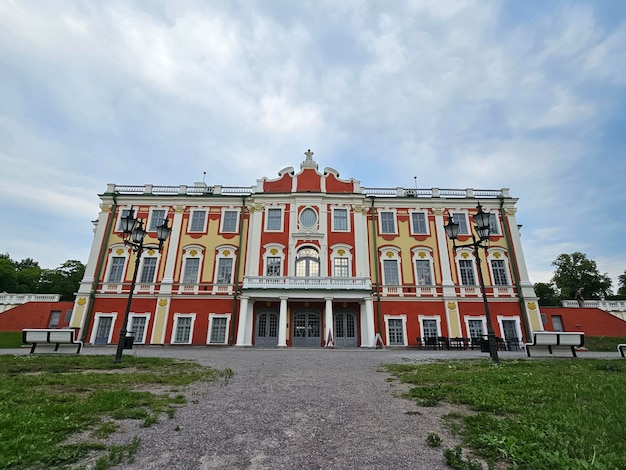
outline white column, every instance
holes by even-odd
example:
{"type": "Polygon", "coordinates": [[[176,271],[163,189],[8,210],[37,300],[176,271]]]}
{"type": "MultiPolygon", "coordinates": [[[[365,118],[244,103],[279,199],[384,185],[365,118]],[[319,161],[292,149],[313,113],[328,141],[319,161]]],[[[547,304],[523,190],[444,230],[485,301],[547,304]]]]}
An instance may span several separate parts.
{"type": "Polygon", "coordinates": [[[448,242],[444,227],[444,220],[443,215],[445,211],[441,208],[432,208],[435,215],[435,225],[437,244],[441,268],[444,297],[448,296],[453,297],[455,296],[454,286],[451,273],[451,262],[448,253],[448,242]]]}
{"type": "Polygon", "coordinates": [[[256,207],[252,206],[249,210],[250,215],[246,254],[247,252],[244,276],[259,276],[259,263],[261,248],[260,244],[261,242],[260,237],[263,232],[262,228],[263,210],[263,205],[256,207]]]}
{"type": "Polygon", "coordinates": [[[368,298],[365,298],[361,305],[361,347],[367,347],[371,348],[375,347],[374,310],[372,296],[368,298]]]}
{"type": "Polygon", "coordinates": [[[325,331],[324,341],[326,345],[330,333],[333,343],[333,347],[335,340],[334,336],[333,319],[333,314],[332,303],[333,297],[329,298],[325,298],[326,303],[325,306],[325,327],[324,331],[325,331]]]}
{"type": "Polygon", "coordinates": [[[167,254],[165,260],[165,269],[159,292],[159,294],[171,294],[174,274],[177,258],[182,228],[183,213],[184,213],[186,206],[182,205],[174,205],[174,215],[171,228],[172,229],[168,244],[167,254]]]}
{"type": "Polygon", "coordinates": [[[506,208],[505,212],[507,216],[507,223],[510,228],[511,240],[512,242],[518,269],[521,287],[525,287],[532,286],[532,283],[530,282],[524,255],[522,247],[520,235],[515,215],[516,209],[514,208],[506,208]]]}
{"type": "Polygon", "coordinates": [[[287,297],[280,297],[279,325],[278,340],[277,347],[287,347],[286,341],[287,325],[287,297]]]}
{"type": "Polygon", "coordinates": [[[237,334],[236,342],[236,346],[250,346],[251,344],[246,344],[246,340],[245,336],[247,325],[249,321],[249,317],[248,313],[249,297],[247,296],[242,296],[240,300],[240,306],[238,314],[239,318],[237,334]]]}
{"type": "Polygon", "coordinates": [[[355,235],[354,240],[355,246],[354,251],[355,261],[356,277],[371,277],[369,256],[370,252],[368,241],[369,239],[369,233],[367,225],[367,209],[357,210],[355,207],[353,211],[354,219],[354,227],[353,227],[355,235]]]}

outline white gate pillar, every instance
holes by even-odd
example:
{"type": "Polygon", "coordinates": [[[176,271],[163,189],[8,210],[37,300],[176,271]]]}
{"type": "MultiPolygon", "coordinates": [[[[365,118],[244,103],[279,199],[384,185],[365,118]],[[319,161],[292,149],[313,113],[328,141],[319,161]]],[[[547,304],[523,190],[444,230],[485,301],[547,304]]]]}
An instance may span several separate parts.
{"type": "Polygon", "coordinates": [[[287,347],[286,341],[287,329],[287,297],[280,297],[279,323],[278,340],[277,347],[287,347]]]}

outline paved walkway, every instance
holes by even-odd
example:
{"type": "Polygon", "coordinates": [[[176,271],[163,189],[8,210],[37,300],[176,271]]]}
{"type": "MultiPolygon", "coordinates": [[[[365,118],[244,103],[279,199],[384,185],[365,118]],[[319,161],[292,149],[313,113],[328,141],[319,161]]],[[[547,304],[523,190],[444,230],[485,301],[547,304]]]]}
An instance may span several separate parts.
{"type": "MultiPolygon", "coordinates": [[[[488,358],[488,354],[473,351],[359,350],[221,348],[193,347],[140,347],[124,353],[128,355],[169,357],[194,360],[219,369],[230,368],[236,373],[228,383],[198,383],[187,388],[187,406],[177,411],[173,419],[162,417],[158,423],[147,428],[140,428],[137,422],[125,422],[122,430],[112,436],[111,443],[129,443],[136,435],[142,439],[134,463],[117,467],[128,469],[429,469],[447,469],[442,453],[444,448],[457,443],[443,427],[440,416],[450,411],[448,407],[419,408],[412,402],[397,396],[408,389],[379,368],[383,363],[405,363],[457,358],[488,358]],[[425,440],[430,431],[438,433],[444,441],[442,448],[429,447],[425,440]]],[[[84,354],[115,354],[115,348],[85,347],[84,354]]],[[[501,352],[502,359],[527,357],[523,352],[501,352]]],[[[583,353],[588,357],[594,353],[583,353]]]]}

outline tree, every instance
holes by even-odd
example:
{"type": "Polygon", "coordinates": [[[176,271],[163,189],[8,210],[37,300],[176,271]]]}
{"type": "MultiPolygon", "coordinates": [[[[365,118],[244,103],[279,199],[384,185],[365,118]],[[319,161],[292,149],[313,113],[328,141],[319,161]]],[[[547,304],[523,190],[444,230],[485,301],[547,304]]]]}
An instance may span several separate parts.
{"type": "Polygon", "coordinates": [[[10,257],[8,253],[6,254],[0,254],[0,292],[15,293],[17,285],[17,272],[15,263],[10,257]]]}
{"type": "Polygon", "coordinates": [[[84,274],[85,266],[79,260],[68,260],[59,267],[53,270],[43,270],[41,278],[41,285],[39,293],[50,293],[61,294],[61,301],[70,301],[74,299],[74,295],[77,291],[84,274]]]}
{"type": "Polygon", "coordinates": [[[618,288],[617,295],[622,296],[626,296],[626,270],[622,275],[618,276],[618,288]]]}
{"type": "Polygon", "coordinates": [[[558,306],[560,303],[559,299],[559,295],[556,288],[554,284],[550,282],[551,283],[538,283],[534,284],[534,289],[536,294],[539,299],[539,306],[558,306]]]}
{"type": "Polygon", "coordinates": [[[595,261],[588,259],[586,255],[580,252],[575,252],[571,254],[560,254],[552,263],[556,268],[552,281],[559,291],[560,299],[574,299],[575,293],[579,288],[583,288],[583,295],[585,299],[604,299],[611,294],[611,290],[612,282],[607,273],[600,274],[595,261]]]}

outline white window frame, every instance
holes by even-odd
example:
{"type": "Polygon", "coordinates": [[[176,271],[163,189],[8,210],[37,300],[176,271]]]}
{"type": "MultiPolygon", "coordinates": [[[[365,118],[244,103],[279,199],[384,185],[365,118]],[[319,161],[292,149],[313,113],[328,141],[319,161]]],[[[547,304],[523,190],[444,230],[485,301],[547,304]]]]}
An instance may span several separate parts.
{"type": "Polygon", "coordinates": [[[150,319],[150,314],[147,312],[143,313],[129,313],[128,329],[128,333],[134,334],[132,326],[136,318],[145,318],[145,323],[143,332],[143,336],[140,338],[135,337],[134,343],[140,344],[144,344],[147,336],[147,332],[150,319]]]}
{"type": "Polygon", "coordinates": [[[179,287],[178,289],[178,293],[192,293],[197,294],[199,291],[199,285],[201,281],[204,259],[204,255],[205,251],[204,247],[197,245],[188,245],[183,248],[182,259],[178,282],[179,287]],[[195,283],[188,283],[184,282],[186,265],[188,259],[198,259],[198,271],[195,283]]]}
{"type": "Polygon", "coordinates": [[[236,247],[229,245],[224,245],[216,247],[217,254],[216,252],[213,277],[213,293],[225,293],[232,294],[236,263],[236,247]],[[221,259],[231,259],[232,261],[230,279],[228,283],[222,283],[218,284],[219,268],[221,259]]]}
{"type": "Polygon", "coordinates": [[[461,296],[463,297],[467,294],[479,294],[478,287],[480,284],[480,280],[478,276],[477,265],[477,260],[475,259],[473,251],[467,248],[458,249],[455,261],[457,272],[457,276],[458,285],[461,289],[461,296]],[[471,261],[475,285],[464,285],[462,282],[460,263],[461,260],[471,261]]]}
{"type": "Polygon", "coordinates": [[[417,247],[413,249],[412,263],[414,279],[416,287],[416,295],[419,296],[426,294],[427,295],[437,296],[435,272],[434,269],[434,261],[432,249],[428,247],[417,247]],[[417,261],[429,261],[429,267],[432,284],[420,284],[417,268],[417,261]]]}
{"type": "Polygon", "coordinates": [[[298,227],[300,231],[307,232],[315,232],[319,230],[320,219],[320,215],[319,210],[315,207],[308,205],[301,208],[298,213],[298,227]],[[306,227],[302,222],[302,216],[305,212],[309,212],[311,211],[314,213],[316,218],[315,222],[311,227],[306,227]]]}
{"type": "Polygon", "coordinates": [[[487,336],[487,330],[486,315],[465,315],[464,320],[466,336],[471,339],[469,324],[470,320],[481,321],[482,325],[482,336],[487,336]]]}
{"type": "Polygon", "coordinates": [[[230,333],[231,321],[231,313],[225,314],[209,313],[209,322],[207,334],[206,344],[220,344],[224,345],[228,343],[230,333]],[[212,334],[214,320],[220,318],[226,318],[226,328],[224,342],[211,342],[211,338],[212,334]]]}
{"type": "Polygon", "coordinates": [[[115,245],[110,248],[107,261],[107,267],[101,292],[103,293],[110,292],[121,293],[123,284],[125,280],[125,276],[127,272],[129,259],[130,259],[129,250],[125,245],[115,245]],[[109,281],[112,265],[113,258],[125,258],[124,265],[122,271],[122,276],[120,281],[113,282],[109,281]]]}
{"type": "Polygon", "coordinates": [[[240,214],[241,208],[228,207],[224,207],[221,212],[220,225],[220,233],[239,233],[239,226],[240,214]],[[226,214],[235,212],[235,226],[234,230],[225,230],[225,224],[226,214]]]}
{"type": "Polygon", "coordinates": [[[466,210],[461,210],[458,209],[450,211],[452,215],[454,222],[459,224],[459,235],[471,235],[471,230],[470,221],[466,210]],[[462,224],[456,218],[457,215],[463,217],[464,223],[462,224]],[[466,230],[461,230],[464,228],[466,230]]]}
{"type": "Polygon", "coordinates": [[[276,233],[283,232],[285,223],[284,216],[284,207],[275,206],[271,207],[266,207],[265,212],[265,232],[274,232],[276,233]],[[270,229],[269,226],[270,217],[269,216],[271,210],[280,211],[280,227],[276,229],[270,229]]]}
{"type": "Polygon", "coordinates": [[[134,211],[135,216],[136,218],[139,209],[129,205],[129,206],[124,207],[120,207],[117,218],[117,221],[115,227],[116,227],[115,231],[118,232],[122,232],[122,218],[128,214],[131,209],[131,207],[134,211]]]}
{"type": "Polygon", "coordinates": [[[199,209],[192,209],[190,212],[189,223],[187,231],[189,233],[206,233],[208,222],[208,212],[206,209],[202,209],[198,208],[199,209]],[[200,213],[204,214],[203,225],[201,229],[194,229],[193,224],[195,215],[200,213]]]}
{"type": "Polygon", "coordinates": [[[183,344],[192,344],[196,315],[195,313],[175,313],[174,316],[173,326],[170,340],[170,344],[174,345],[183,344]],[[181,318],[191,318],[191,323],[190,327],[189,338],[187,342],[175,342],[178,327],[178,323],[181,318]]]}
{"type": "Polygon", "coordinates": [[[353,262],[352,247],[348,245],[344,244],[335,244],[330,247],[331,249],[330,260],[331,258],[331,267],[330,271],[332,277],[335,277],[335,259],[339,258],[342,259],[347,259],[348,263],[348,277],[353,277],[353,262]]]}
{"type": "Polygon", "coordinates": [[[152,294],[155,292],[155,287],[158,282],[161,258],[161,254],[156,247],[151,247],[149,245],[141,258],[138,274],[138,278],[135,289],[136,294],[138,292],[144,293],[148,292],[152,294]],[[146,259],[156,259],[154,276],[151,282],[141,282],[144,267],[146,259]]]}
{"type": "Polygon", "coordinates": [[[378,208],[378,229],[379,235],[398,235],[398,228],[397,211],[396,209],[382,208],[378,208]],[[394,231],[390,232],[383,231],[383,225],[382,214],[384,213],[392,213],[393,217],[394,231]]]}
{"type": "Polygon", "coordinates": [[[441,317],[437,316],[418,315],[418,319],[420,331],[420,337],[424,338],[424,320],[432,320],[436,321],[437,337],[442,336],[443,336],[441,326],[441,317]]]}
{"type": "Polygon", "coordinates": [[[403,295],[402,285],[403,284],[401,264],[400,249],[392,246],[382,247],[379,250],[379,258],[383,291],[383,295],[403,295]],[[398,284],[389,285],[385,275],[384,260],[394,260],[396,264],[398,284]]]}
{"type": "Polygon", "coordinates": [[[331,207],[331,231],[338,232],[351,232],[350,217],[350,211],[348,207],[331,207]],[[336,211],[345,211],[346,215],[346,229],[341,229],[336,227],[336,222],[335,215],[336,211]]]}
{"type": "Polygon", "coordinates": [[[407,314],[398,314],[396,315],[384,315],[385,329],[385,344],[388,346],[408,346],[407,325],[407,314]],[[403,344],[390,344],[389,331],[389,321],[390,319],[398,320],[402,320],[403,338],[403,344]]]}
{"type": "Polygon", "coordinates": [[[489,222],[490,224],[490,235],[494,235],[498,236],[502,234],[500,219],[497,212],[491,211],[493,212],[489,212],[490,216],[489,222]],[[491,229],[495,228],[495,231],[491,229]]]}
{"type": "MultiPolygon", "coordinates": [[[[262,276],[268,276],[267,271],[269,258],[280,258],[280,271],[278,276],[284,276],[285,257],[284,250],[284,246],[279,244],[271,243],[264,245],[263,262],[263,272],[262,276]]],[[[275,275],[270,277],[276,277],[275,275]]]]}
{"type": "Polygon", "coordinates": [[[168,215],[168,207],[153,207],[150,208],[148,224],[143,228],[148,232],[156,232],[156,222],[154,218],[154,211],[163,211],[163,218],[158,222],[162,222],[167,219],[168,215]]]}
{"type": "Polygon", "coordinates": [[[517,337],[521,344],[523,336],[520,317],[516,316],[509,316],[497,315],[497,322],[499,326],[500,330],[500,336],[506,341],[504,335],[503,320],[515,321],[515,324],[517,337]]]}
{"type": "Polygon", "coordinates": [[[118,312],[96,312],[94,316],[94,320],[89,343],[94,345],[101,317],[112,317],[112,322],[107,341],[107,344],[112,344],[113,332],[115,329],[115,325],[117,320],[118,312]]]}
{"type": "Polygon", "coordinates": [[[430,231],[428,215],[428,211],[424,210],[412,210],[414,211],[409,211],[411,235],[421,235],[425,236],[429,235],[430,231]],[[425,232],[418,232],[415,226],[413,216],[417,214],[422,214],[424,217],[425,232]]]}

